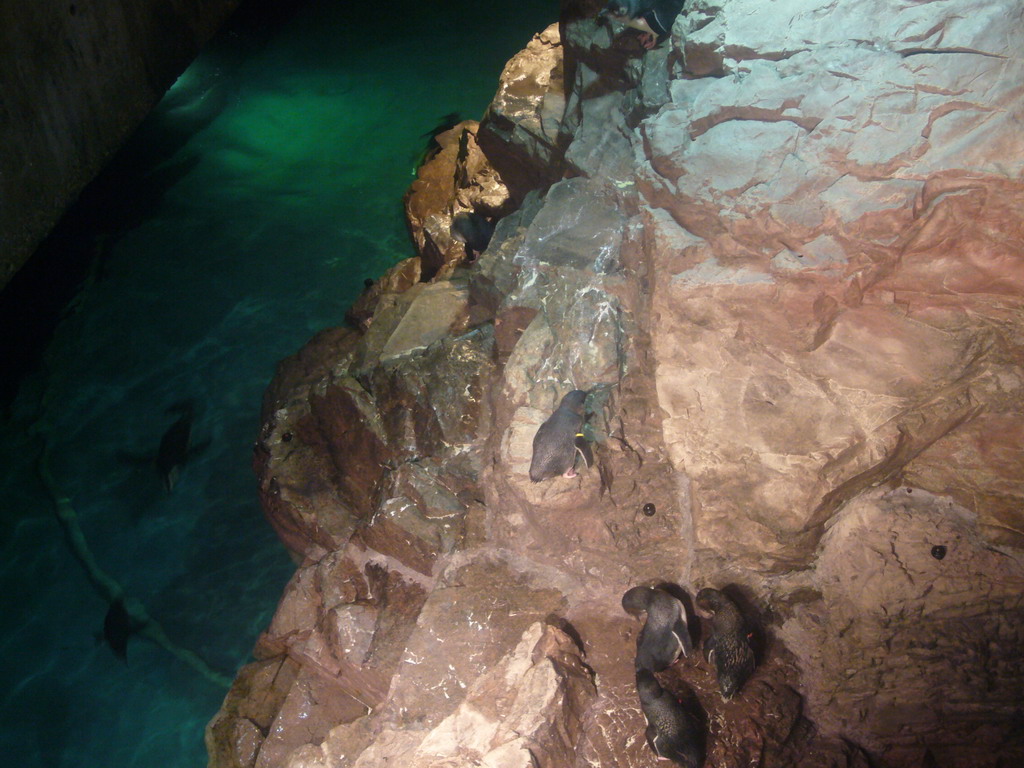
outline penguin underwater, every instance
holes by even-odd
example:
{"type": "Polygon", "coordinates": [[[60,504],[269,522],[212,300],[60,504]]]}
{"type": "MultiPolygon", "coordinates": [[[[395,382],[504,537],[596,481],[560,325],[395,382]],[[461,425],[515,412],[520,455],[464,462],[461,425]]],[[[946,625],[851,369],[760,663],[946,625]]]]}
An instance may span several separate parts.
{"type": "Polygon", "coordinates": [[[146,622],[140,620],[129,613],[123,598],[119,597],[110,602],[109,607],[104,619],[102,638],[109,646],[116,656],[127,663],[127,649],[129,638],[133,635],[138,633],[146,626],[146,622]]]}
{"type": "Polygon", "coordinates": [[[661,686],[651,671],[639,668],[636,672],[636,685],[641,707],[648,724],[645,734],[649,746],[659,760],[669,760],[685,768],[699,768],[705,761],[705,738],[704,729],[695,713],[691,712],[670,693],[661,686]]]}
{"type": "Polygon", "coordinates": [[[156,454],[150,453],[119,451],[116,457],[121,461],[132,465],[147,466],[155,468],[166,491],[171,493],[177,483],[185,464],[210,445],[210,441],[206,440],[198,444],[193,443],[193,427],[196,412],[194,400],[183,400],[168,407],[164,412],[177,415],[176,420],[167,428],[162,436],[156,454]]]}
{"type": "Polygon", "coordinates": [[[621,599],[623,610],[639,619],[640,613],[646,613],[646,620],[637,640],[636,668],[657,672],[665,669],[675,662],[681,655],[686,656],[692,649],[692,643],[682,603],[663,589],[640,586],[629,589],[621,599]]]}
{"type": "Polygon", "coordinates": [[[583,407],[588,392],[576,389],[571,391],[563,397],[557,409],[539,428],[533,440],[533,451],[529,475],[532,482],[538,482],[561,475],[568,478],[575,477],[575,466],[577,455],[581,456],[588,467],[594,462],[590,446],[582,432],[585,417],[583,407]]]}
{"type": "Polygon", "coordinates": [[[195,406],[192,401],[187,400],[170,407],[166,412],[179,414],[178,419],[170,425],[163,435],[154,461],[165,488],[168,492],[172,491],[178,480],[185,464],[198,453],[209,445],[209,440],[195,446],[192,441],[192,428],[195,416],[195,406]]]}
{"type": "Polygon", "coordinates": [[[711,614],[711,630],[703,645],[707,661],[714,664],[722,698],[727,702],[738,692],[754,671],[756,664],[755,654],[749,643],[749,638],[743,617],[734,602],[721,591],[705,587],[696,594],[695,603],[700,611],[711,614]]]}
{"type": "Polygon", "coordinates": [[[655,47],[660,40],[670,33],[675,20],[682,10],[685,0],[611,0],[599,15],[599,19],[611,18],[641,31],[641,44],[649,50],[655,47]]]}

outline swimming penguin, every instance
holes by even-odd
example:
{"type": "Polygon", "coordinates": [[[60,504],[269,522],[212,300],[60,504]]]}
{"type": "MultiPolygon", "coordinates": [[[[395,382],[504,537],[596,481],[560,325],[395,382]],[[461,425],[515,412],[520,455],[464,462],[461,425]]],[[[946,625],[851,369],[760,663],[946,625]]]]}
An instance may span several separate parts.
{"type": "Polygon", "coordinates": [[[127,663],[127,646],[129,638],[140,631],[146,624],[133,617],[128,611],[122,598],[117,598],[111,602],[104,619],[103,632],[103,639],[109,646],[115,655],[127,663]]]}
{"type": "Polygon", "coordinates": [[[687,655],[693,648],[687,624],[684,606],[678,599],[662,589],[639,586],[629,589],[622,597],[622,607],[628,613],[640,619],[640,613],[646,613],[646,620],[637,640],[636,668],[657,672],[669,667],[682,655],[687,655]]]}
{"type": "Polygon", "coordinates": [[[703,645],[707,661],[714,664],[722,698],[726,701],[730,700],[741,688],[754,671],[756,664],[755,655],[749,641],[750,637],[742,615],[733,601],[721,591],[705,587],[696,594],[695,603],[700,611],[711,614],[710,633],[703,645]]]}
{"type": "Polygon", "coordinates": [[[172,491],[178,480],[185,463],[208,445],[208,441],[196,446],[192,445],[192,429],[195,413],[194,403],[189,400],[173,405],[168,409],[168,413],[178,413],[179,417],[166,431],[162,437],[155,460],[155,464],[164,486],[168,492],[172,491]]]}
{"type": "Polygon", "coordinates": [[[675,20],[681,11],[686,0],[611,0],[599,15],[600,19],[611,18],[641,31],[641,44],[648,50],[654,48],[659,41],[670,33],[675,20]]]}
{"type": "Polygon", "coordinates": [[[699,718],[659,684],[653,673],[646,669],[636,669],[636,684],[642,710],[648,723],[645,734],[649,746],[660,760],[669,760],[687,768],[699,768],[705,761],[705,732],[699,718]]]}
{"type": "Polygon", "coordinates": [[[168,492],[172,491],[178,480],[185,464],[210,445],[209,439],[195,446],[192,441],[192,428],[195,416],[194,401],[186,400],[175,404],[166,409],[167,413],[178,414],[178,418],[169,426],[162,436],[156,454],[121,451],[117,452],[117,457],[120,461],[134,465],[155,467],[164,487],[168,492]]]}
{"type": "Polygon", "coordinates": [[[529,474],[531,481],[536,482],[561,475],[568,478],[575,477],[575,466],[577,455],[581,456],[588,467],[594,462],[590,446],[583,433],[584,415],[583,405],[588,392],[576,389],[565,395],[557,409],[539,428],[534,438],[532,459],[529,474]]]}
{"type": "Polygon", "coordinates": [[[457,214],[452,220],[450,228],[451,237],[465,245],[467,260],[473,261],[477,255],[486,249],[494,232],[494,224],[482,215],[472,211],[457,214]]]}
{"type": "Polygon", "coordinates": [[[437,125],[422,134],[420,138],[427,139],[424,149],[420,155],[413,170],[414,174],[441,150],[441,146],[437,140],[439,135],[453,128],[462,121],[462,117],[456,112],[451,112],[441,117],[437,125]]]}

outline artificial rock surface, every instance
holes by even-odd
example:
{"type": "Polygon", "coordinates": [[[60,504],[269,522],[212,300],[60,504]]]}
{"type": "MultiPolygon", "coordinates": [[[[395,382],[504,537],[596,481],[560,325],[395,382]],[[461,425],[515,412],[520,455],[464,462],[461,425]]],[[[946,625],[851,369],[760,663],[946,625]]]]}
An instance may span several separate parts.
{"type": "Polygon", "coordinates": [[[661,47],[644,53],[633,32],[595,22],[597,4],[578,2],[509,64],[487,117],[446,134],[405,200],[417,254],[371,286],[350,313],[357,330],[326,330],[281,366],[267,394],[255,462],[266,514],[300,565],[255,653],[208,731],[212,766],[638,766],[652,764],[631,668],[639,624],[619,607],[623,591],[638,584],[726,587],[749,619],[762,663],[738,697],[723,703],[708,663],[696,652],[659,675],[663,685],[699,708],[708,732],[707,766],[1010,766],[1024,761],[1024,605],[1024,365],[1024,149],[1020,132],[1024,14],[1019,3],[871,2],[842,7],[819,0],[692,0],[661,47]],[[527,475],[534,433],[566,391],[585,388],[596,464],[575,478],[531,483],[527,475]],[[466,209],[501,216],[490,246],[470,265],[447,234],[452,216],[466,209]]]}

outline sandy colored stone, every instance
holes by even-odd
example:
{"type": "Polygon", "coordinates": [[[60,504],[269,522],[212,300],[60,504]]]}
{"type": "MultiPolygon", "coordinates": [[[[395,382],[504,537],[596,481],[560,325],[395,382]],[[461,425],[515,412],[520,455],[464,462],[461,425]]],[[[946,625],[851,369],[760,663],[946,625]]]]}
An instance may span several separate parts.
{"type": "Polygon", "coordinates": [[[448,334],[452,328],[466,310],[468,297],[466,286],[447,281],[426,286],[410,305],[379,354],[383,361],[423,349],[448,334]]]}

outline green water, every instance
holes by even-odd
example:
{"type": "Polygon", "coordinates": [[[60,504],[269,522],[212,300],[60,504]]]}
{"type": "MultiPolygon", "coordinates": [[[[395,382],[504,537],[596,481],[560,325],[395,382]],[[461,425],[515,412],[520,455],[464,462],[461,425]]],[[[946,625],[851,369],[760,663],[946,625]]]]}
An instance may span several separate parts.
{"type": "Polygon", "coordinates": [[[476,4],[386,3],[351,10],[349,3],[319,1],[276,12],[271,2],[236,19],[178,81],[102,181],[62,245],[97,254],[98,261],[47,344],[44,365],[23,381],[11,418],[0,424],[0,659],[0,750],[6,765],[90,768],[195,768],[206,763],[201,734],[225,693],[153,644],[133,638],[126,664],[95,639],[108,607],[66,544],[35,468],[41,443],[49,444],[55,480],[71,502],[95,560],[163,625],[172,639],[230,675],[246,661],[258,632],[266,625],[293,567],[259,511],[250,462],[261,396],[279,359],[296,351],[317,329],[338,324],[364,281],[411,254],[400,202],[427,132],[449,111],[478,119],[486,108],[504,62],[557,16],[557,0],[476,4]],[[195,437],[208,446],[194,457],[169,495],[151,467],[125,458],[153,453],[174,417],[167,409],[186,398],[196,403],[195,437]]]}

